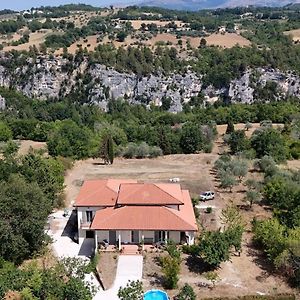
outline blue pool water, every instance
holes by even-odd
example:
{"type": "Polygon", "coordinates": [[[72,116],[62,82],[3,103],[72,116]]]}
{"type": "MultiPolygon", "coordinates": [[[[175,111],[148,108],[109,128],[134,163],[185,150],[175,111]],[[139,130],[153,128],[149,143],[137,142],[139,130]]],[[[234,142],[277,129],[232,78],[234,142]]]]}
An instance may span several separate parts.
{"type": "Polygon", "coordinates": [[[166,293],[162,291],[158,290],[149,290],[151,291],[147,291],[144,295],[144,300],[167,300],[169,299],[166,293]]]}

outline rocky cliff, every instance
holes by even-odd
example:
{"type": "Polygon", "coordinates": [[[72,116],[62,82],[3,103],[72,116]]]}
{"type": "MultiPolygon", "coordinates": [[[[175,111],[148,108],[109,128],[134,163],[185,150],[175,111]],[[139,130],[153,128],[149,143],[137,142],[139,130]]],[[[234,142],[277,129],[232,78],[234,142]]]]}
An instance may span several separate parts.
{"type": "MultiPolygon", "coordinates": [[[[276,83],[276,100],[283,100],[288,95],[300,97],[300,77],[292,72],[283,72],[272,69],[264,69],[248,70],[239,78],[232,81],[229,87],[218,90],[210,86],[204,89],[202,83],[202,76],[190,71],[185,74],[173,74],[166,76],[161,74],[139,77],[135,74],[123,73],[99,64],[90,65],[85,61],[74,63],[62,58],[41,57],[36,59],[27,59],[23,65],[12,67],[8,58],[0,59],[0,86],[13,87],[27,96],[42,99],[62,97],[80,90],[84,90],[83,98],[81,102],[94,103],[106,110],[108,99],[115,99],[122,98],[131,103],[138,103],[160,105],[163,98],[168,96],[171,100],[171,106],[170,111],[177,112],[182,110],[182,104],[190,101],[191,97],[196,96],[201,92],[205,95],[205,99],[210,102],[217,101],[224,93],[232,102],[251,103],[260,100],[258,90],[262,90],[268,82],[276,83]]],[[[5,105],[2,100],[1,107],[5,105]]]]}

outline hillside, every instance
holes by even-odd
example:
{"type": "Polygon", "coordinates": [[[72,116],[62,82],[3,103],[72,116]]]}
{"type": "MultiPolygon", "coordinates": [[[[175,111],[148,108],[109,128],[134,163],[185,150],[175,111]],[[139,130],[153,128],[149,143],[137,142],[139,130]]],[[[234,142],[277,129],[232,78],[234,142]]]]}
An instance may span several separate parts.
{"type": "Polygon", "coordinates": [[[243,1],[237,0],[210,0],[212,1],[204,0],[146,0],[138,3],[140,5],[160,7],[172,9],[185,10],[213,9],[214,8],[231,8],[236,7],[257,6],[280,7],[293,3],[293,4],[300,3],[300,0],[286,0],[282,1],[278,0],[247,0],[243,1]]]}
{"type": "Polygon", "coordinates": [[[121,9],[96,9],[91,6],[81,5],[71,5],[57,7],[45,7],[15,16],[8,15],[0,24],[0,86],[16,88],[27,96],[45,100],[72,96],[74,100],[83,103],[94,103],[106,111],[109,100],[121,98],[133,104],[162,106],[173,112],[179,112],[190,107],[219,103],[237,102],[246,103],[278,101],[300,96],[300,68],[298,39],[300,12],[292,6],[284,9],[270,8],[225,9],[205,11],[198,13],[168,10],[160,8],[132,7],[121,9]]]}

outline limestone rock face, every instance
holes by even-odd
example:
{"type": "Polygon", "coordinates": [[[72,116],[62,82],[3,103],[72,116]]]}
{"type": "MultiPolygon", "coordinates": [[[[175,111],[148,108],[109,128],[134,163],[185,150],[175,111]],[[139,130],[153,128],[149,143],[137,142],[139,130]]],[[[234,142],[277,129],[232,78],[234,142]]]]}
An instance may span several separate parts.
{"type": "Polygon", "coordinates": [[[279,100],[286,98],[288,96],[300,97],[300,77],[292,72],[288,72],[284,73],[279,70],[259,68],[255,70],[247,70],[241,78],[232,81],[230,85],[228,94],[232,102],[252,103],[256,100],[254,96],[256,86],[257,87],[264,87],[267,82],[275,82],[281,95],[279,100]]]}
{"type": "Polygon", "coordinates": [[[94,65],[89,71],[94,83],[93,87],[90,91],[90,100],[104,108],[109,98],[117,99],[122,98],[126,99],[131,103],[142,103],[148,105],[151,103],[155,105],[161,105],[161,99],[164,97],[168,97],[172,98],[170,111],[178,112],[182,110],[182,102],[188,101],[193,96],[197,96],[201,90],[202,86],[200,77],[192,72],[188,72],[185,76],[177,74],[173,74],[169,76],[165,76],[161,74],[157,75],[152,75],[145,77],[139,77],[134,74],[120,73],[115,70],[109,69],[102,65],[94,65]]]}
{"type": "MultiPolygon", "coordinates": [[[[232,102],[251,103],[256,101],[255,91],[258,87],[263,88],[268,81],[276,82],[277,86],[280,91],[279,99],[285,99],[287,95],[300,97],[300,77],[292,72],[283,72],[279,70],[258,68],[254,70],[249,69],[239,78],[231,81],[230,86],[217,89],[211,86],[204,88],[202,81],[203,76],[189,70],[184,74],[178,74],[174,73],[167,75],[160,73],[152,74],[148,76],[141,77],[136,74],[121,72],[100,64],[89,64],[86,59],[76,62],[71,62],[67,59],[47,56],[26,59],[23,63],[13,64],[13,57],[4,56],[0,58],[0,86],[7,87],[13,87],[27,96],[44,100],[50,98],[57,99],[84,90],[83,103],[94,103],[100,106],[103,110],[107,110],[108,100],[122,98],[130,103],[161,106],[163,97],[171,98],[170,112],[181,112],[184,103],[188,103],[193,96],[197,96],[201,91],[204,95],[206,101],[212,103],[223,97],[232,102]]],[[[0,109],[5,108],[5,99],[0,99],[0,109]]]]}

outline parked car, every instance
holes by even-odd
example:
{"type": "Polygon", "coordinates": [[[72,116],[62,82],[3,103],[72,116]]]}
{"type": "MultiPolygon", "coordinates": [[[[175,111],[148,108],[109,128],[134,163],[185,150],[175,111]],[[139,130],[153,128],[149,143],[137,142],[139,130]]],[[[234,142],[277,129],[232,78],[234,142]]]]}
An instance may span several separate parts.
{"type": "Polygon", "coordinates": [[[180,178],[176,177],[172,178],[170,178],[169,181],[175,183],[180,182],[180,178]]]}
{"type": "Polygon", "coordinates": [[[213,200],[215,196],[215,193],[211,191],[207,191],[200,194],[200,200],[203,201],[213,200]]]}

